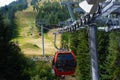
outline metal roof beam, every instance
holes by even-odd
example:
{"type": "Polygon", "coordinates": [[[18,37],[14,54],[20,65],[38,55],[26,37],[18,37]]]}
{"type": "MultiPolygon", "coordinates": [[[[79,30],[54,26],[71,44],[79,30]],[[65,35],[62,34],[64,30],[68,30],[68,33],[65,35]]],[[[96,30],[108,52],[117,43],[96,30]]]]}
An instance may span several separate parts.
{"type": "MultiPolygon", "coordinates": [[[[106,16],[112,13],[114,13],[115,10],[117,12],[116,10],[120,8],[120,2],[112,2],[104,8],[103,9],[101,12],[100,17],[102,16],[106,16]]],[[[118,13],[119,12],[120,12],[119,10],[118,13]]]]}

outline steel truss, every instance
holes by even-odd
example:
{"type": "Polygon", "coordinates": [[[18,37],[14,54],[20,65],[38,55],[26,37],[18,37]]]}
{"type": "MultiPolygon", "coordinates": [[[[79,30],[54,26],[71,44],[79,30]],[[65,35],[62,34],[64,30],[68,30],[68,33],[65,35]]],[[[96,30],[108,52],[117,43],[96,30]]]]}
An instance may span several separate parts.
{"type": "MultiPolygon", "coordinates": [[[[72,3],[73,2],[63,2],[60,4],[64,4],[68,7],[69,13],[71,17],[72,21],[67,21],[71,24],[66,25],[61,28],[58,28],[57,32],[55,33],[58,34],[59,34],[67,32],[75,32],[75,31],[87,28],[89,29],[90,44],[89,47],[90,45],[91,61],[92,76],[92,80],[98,80],[100,79],[99,74],[98,68],[97,53],[98,55],[97,50],[96,42],[97,44],[96,37],[96,32],[97,30],[101,30],[106,31],[106,32],[115,30],[116,31],[120,30],[120,1],[111,0],[110,2],[103,2],[99,3],[96,7],[96,3],[95,6],[94,7],[94,3],[93,3],[94,8],[91,9],[93,9],[97,7],[97,8],[96,12],[95,12],[91,14],[91,12],[86,14],[85,10],[84,12],[82,9],[81,11],[81,7],[77,9],[77,12],[82,13],[83,13],[86,15],[84,15],[80,17],[76,20],[75,20],[72,8],[70,6],[72,3]]],[[[92,3],[87,2],[90,4],[92,4],[92,3]]],[[[101,1],[103,0],[99,0],[97,1],[101,1]]],[[[91,0],[86,0],[89,1],[91,0]]],[[[74,3],[75,3],[74,1],[73,4],[74,3]]]]}

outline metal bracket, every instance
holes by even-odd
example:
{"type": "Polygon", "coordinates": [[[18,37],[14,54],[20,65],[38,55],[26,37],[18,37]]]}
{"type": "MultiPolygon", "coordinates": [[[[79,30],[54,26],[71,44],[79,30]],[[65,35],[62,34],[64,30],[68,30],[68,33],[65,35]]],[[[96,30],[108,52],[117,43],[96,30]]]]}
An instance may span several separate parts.
{"type": "Polygon", "coordinates": [[[53,33],[54,35],[54,46],[57,50],[61,50],[63,48],[58,48],[56,44],[56,37],[58,33],[53,33]]]}

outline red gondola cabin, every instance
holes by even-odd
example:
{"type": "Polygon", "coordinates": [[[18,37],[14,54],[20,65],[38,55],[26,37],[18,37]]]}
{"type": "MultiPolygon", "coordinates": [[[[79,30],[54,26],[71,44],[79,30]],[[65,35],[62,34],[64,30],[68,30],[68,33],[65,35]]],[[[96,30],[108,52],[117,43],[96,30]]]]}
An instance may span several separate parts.
{"type": "Polygon", "coordinates": [[[73,75],[75,73],[76,67],[76,58],[73,52],[64,52],[60,51],[62,52],[56,52],[52,63],[52,66],[56,76],[69,75],[73,75]]]}

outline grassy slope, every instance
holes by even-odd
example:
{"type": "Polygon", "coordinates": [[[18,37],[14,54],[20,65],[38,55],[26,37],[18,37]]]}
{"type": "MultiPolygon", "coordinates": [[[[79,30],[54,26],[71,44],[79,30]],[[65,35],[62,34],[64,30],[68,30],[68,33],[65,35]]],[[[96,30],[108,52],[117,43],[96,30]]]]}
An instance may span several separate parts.
{"type": "MultiPolygon", "coordinates": [[[[35,18],[37,13],[34,11],[33,10],[32,6],[30,4],[31,0],[28,0],[29,7],[25,10],[21,11],[18,11],[15,16],[16,16],[16,22],[19,34],[19,37],[15,38],[15,40],[17,40],[21,49],[25,55],[29,56],[30,55],[41,55],[42,53],[42,41],[41,36],[38,35],[39,32],[38,31],[37,27],[35,25],[35,18]]],[[[53,39],[54,37],[52,33],[54,33],[52,32],[56,30],[54,29],[50,31],[46,34],[45,35],[44,46],[45,44],[45,54],[53,54],[57,51],[56,50],[54,47],[53,43],[53,39]]],[[[59,35],[57,43],[58,42],[60,42],[60,37],[59,35]]],[[[60,45],[60,43],[57,44],[60,45]]]]}

